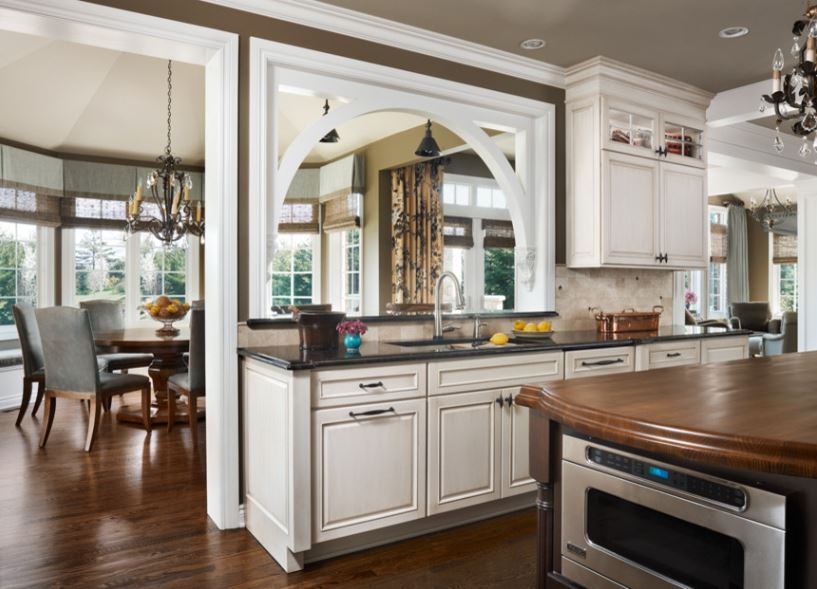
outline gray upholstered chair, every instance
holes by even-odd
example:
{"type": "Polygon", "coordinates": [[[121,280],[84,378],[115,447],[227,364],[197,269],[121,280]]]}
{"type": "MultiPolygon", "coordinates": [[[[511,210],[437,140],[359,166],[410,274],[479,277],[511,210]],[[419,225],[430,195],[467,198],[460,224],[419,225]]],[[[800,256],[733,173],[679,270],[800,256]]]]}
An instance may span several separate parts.
{"type": "Polygon", "coordinates": [[[149,431],[151,426],[150,412],[151,383],[147,376],[127,374],[113,374],[99,371],[88,310],[66,307],[53,307],[35,310],[42,342],[46,376],[45,385],[45,413],[41,431],[40,448],[45,446],[53,423],[56,407],[56,399],[60,397],[89,401],[90,405],[90,415],[84,450],[90,451],[96,434],[100,417],[101,406],[113,395],[136,391],[141,391],[143,425],[149,431]]]}
{"type": "Polygon", "coordinates": [[[188,401],[189,422],[193,436],[197,434],[197,398],[205,395],[205,326],[204,301],[196,301],[191,305],[190,318],[190,347],[187,372],[178,373],[170,376],[167,382],[168,392],[168,431],[172,431],[175,419],[175,404],[174,399],[177,392],[181,398],[186,396],[188,401]]]}
{"type": "Polygon", "coordinates": [[[23,394],[20,407],[15,426],[19,426],[28,407],[34,383],[37,383],[37,395],[32,412],[32,416],[36,414],[43,397],[44,389],[44,363],[42,347],[39,331],[36,319],[34,307],[26,303],[18,303],[12,308],[22,352],[24,376],[23,381],[23,394]]]}
{"type": "MultiPolygon", "coordinates": [[[[96,299],[80,302],[80,308],[88,310],[93,332],[98,333],[125,329],[124,310],[121,302],[116,300],[96,299]]],[[[104,364],[104,370],[108,372],[123,371],[134,368],[149,367],[153,360],[153,355],[142,353],[101,353],[97,355],[104,364]]]]}
{"type": "Polygon", "coordinates": [[[777,324],[773,323],[772,316],[771,307],[768,302],[740,302],[730,304],[728,308],[729,318],[730,323],[733,328],[747,329],[759,333],[776,333],[777,324]]]}
{"type": "Polygon", "coordinates": [[[765,334],[763,337],[763,352],[764,356],[770,356],[790,353],[794,353],[798,351],[798,335],[797,312],[784,312],[780,320],[777,320],[777,327],[778,333],[765,334]]]}

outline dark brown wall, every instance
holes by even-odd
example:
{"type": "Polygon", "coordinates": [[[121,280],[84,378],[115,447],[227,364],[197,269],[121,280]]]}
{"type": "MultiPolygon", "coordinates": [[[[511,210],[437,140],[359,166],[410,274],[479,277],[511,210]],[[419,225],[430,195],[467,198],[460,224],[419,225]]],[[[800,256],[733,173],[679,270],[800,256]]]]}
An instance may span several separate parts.
{"type": "Polygon", "coordinates": [[[419,54],[277,20],[196,0],[88,0],[94,3],[236,33],[240,36],[238,157],[239,161],[238,208],[239,221],[238,270],[239,320],[246,320],[248,311],[248,242],[246,238],[248,222],[249,68],[249,38],[255,37],[298,46],[500,91],[555,104],[557,108],[556,167],[557,212],[556,249],[556,262],[563,262],[565,255],[565,233],[564,90],[419,54]]]}

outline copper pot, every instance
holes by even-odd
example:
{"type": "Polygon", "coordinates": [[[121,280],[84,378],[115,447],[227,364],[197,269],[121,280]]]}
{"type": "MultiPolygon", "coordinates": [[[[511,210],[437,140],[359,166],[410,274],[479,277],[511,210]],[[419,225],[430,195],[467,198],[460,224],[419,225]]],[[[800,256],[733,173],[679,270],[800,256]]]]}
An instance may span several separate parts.
{"type": "Polygon", "coordinates": [[[625,309],[620,312],[612,313],[606,313],[597,308],[591,308],[590,311],[594,313],[598,332],[603,333],[628,332],[641,331],[657,331],[659,326],[660,316],[664,309],[660,304],[653,307],[651,312],[640,312],[633,309],[625,309]]]}

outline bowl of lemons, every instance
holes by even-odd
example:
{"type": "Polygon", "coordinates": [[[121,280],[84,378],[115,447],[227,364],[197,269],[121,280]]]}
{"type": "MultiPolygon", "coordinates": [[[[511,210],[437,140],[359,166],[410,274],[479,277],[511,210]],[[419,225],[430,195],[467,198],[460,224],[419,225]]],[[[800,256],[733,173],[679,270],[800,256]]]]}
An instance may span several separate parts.
{"type": "Polygon", "coordinates": [[[162,323],[162,327],[156,331],[157,335],[164,336],[173,336],[179,334],[179,330],[173,326],[174,322],[184,319],[190,308],[190,304],[162,295],[155,299],[155,301],[145,303],[141,308],[153,319],[162,323]]]}
{"type": "Polygon", "coordinates": [[[536,323],[530,322],[526,322],[522,320],[518,320],[514,323],[513,330],[514,336],[521,339],[547,339],[553,334],[552,325],[550,321],[543,321],[536,323]]]}

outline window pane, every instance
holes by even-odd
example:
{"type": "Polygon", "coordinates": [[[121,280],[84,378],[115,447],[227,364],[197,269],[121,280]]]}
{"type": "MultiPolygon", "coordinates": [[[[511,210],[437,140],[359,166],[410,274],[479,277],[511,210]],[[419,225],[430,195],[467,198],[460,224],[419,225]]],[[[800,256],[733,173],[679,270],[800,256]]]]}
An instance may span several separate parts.
{"type": "Polygon", "coordinates": [[[0,269],[0,297],[16,297],[16,271],[12,269],[0,269]]]}
{"type": "Polygon", "coordinates": [[[470,205],[470,188],[468,185],[458,184],[456,186],[456,204],[466,206],[470,205]]]}
{"type": "Polygon", "coordinates": [[[285,274],[273,274],[272,279],[272,289],[273,297],[278,297],[283,296],[290,297],[292,288],[291,275],[285,274]]]}
{"type": "Polygon", "coordinates": [[[485,299],[483,306],[490,309],[514,309],[514,292],[515,276],[514,253],[513,249],[507,248],[485,248],[484,273],[485,277],[484,288],[485,299]]]}
{"type": "Polygon", "coordinates": [[[182,302],[187,302],[186,280],[188,245],[186,240],[181,240],[170,245],[166,245],[156,238],[148,234],[140,234],[140,295],[143,299],[152,300],[161,295],[165,295],[182,302]]]}
{"type": "Polygon", "coordinates": [[[293,270],[297,272],[312,272],[312,245],[309,239],[296,244],[296,249],[292,252],[293,262],[293,270]]]}
{"type": "Polygon", "coordinates": [[[492,207],[492,189],[488,187],[477,187],[477,207],[492,207]]]}
{"type": "Polygon", "coordinates": [[[293,288],[295,296],[306,297],[312,297],[312,274],[294,274],[294,286],[293,288]]]}
{"type": "Polygon", "coordinates": [[[122,233],[118,231],[111,231],[76,229],[74,234],[75,286],[75,297],[77,301],[95,298],[123,299],[125,294],[124,277],[126,254],[126,245],[122,238],[122,233]]]}
{"type": "Polygon", "coordinates": [[[7,325],[14,325],[14,321],[12,311],[12,306],[17,302],[13,299],[0,299],[0,325],[6,326],[7,325]]]}
{"type": "Polygon", "coordinates": [[[503,191],[498,189],[493,189],[493,208],[506,208],[506,199],[503,191]]]}
{"type": "Polygon", "coordinates": [[[455,204],[455,185],[449,183],[443,184],[443,202],[447,204],[455,204]]]}
{"type": "Polygon", "coordinates": [[[17,277],[17,297],[34,298],[37,296],[37,275],[36,270],[19,270],[17,277]]]}

